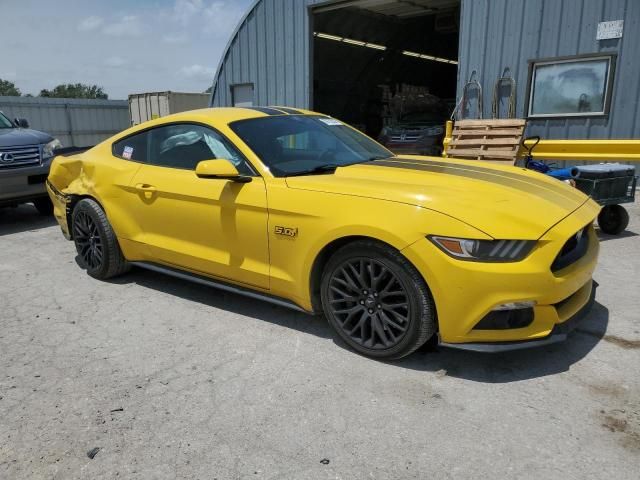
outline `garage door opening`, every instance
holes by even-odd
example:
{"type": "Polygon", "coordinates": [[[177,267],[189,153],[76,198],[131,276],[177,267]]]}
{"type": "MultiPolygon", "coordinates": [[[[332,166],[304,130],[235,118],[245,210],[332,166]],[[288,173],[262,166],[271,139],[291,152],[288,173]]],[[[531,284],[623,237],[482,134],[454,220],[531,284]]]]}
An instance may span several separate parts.
{"type": "Polygon", "coordinates": [[[455,106],[459,43],[459,0],[353,0],[328,3],[313,9],[313,108],[349,123],[381,142],[396,153],[440,154],[445,123],[455,106]]]}

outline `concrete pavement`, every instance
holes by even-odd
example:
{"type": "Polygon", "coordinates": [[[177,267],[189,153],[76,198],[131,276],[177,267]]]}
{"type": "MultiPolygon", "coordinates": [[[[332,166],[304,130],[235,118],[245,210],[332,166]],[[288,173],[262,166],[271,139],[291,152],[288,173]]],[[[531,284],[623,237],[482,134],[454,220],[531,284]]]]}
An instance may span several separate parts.
{"type": "Polygon", "coordinates": [[[0,210],[0,479],[169,479],[397,479],[456,478],[637,479],[640,466],[640,264],[640,206],[635,205],[629,230],[620,237],[603,237],[601,260],[595,279],[600,283],[595,310],[566,343],[531,351],[494,355],[425,349],[398,363],[384,363],[360,357],[335,340],[325,320],[138,269],[109,283],[92,280],[76,264],[73,244],[64,240],[51,219],[42,219],[31,206],[0,210]]]}

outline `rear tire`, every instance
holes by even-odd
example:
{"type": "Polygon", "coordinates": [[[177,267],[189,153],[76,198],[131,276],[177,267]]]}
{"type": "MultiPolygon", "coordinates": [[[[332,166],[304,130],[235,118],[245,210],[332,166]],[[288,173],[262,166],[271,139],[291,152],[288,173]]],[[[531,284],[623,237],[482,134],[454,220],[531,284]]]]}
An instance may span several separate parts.
{"type": "Polygon", "coordinates": [[[52,216],[54,208],[51,200],[47,197],[43,197],[39,198],[33,200],[33,204],[41,216],[52,216]]]}
{"type": "Polygon", "coordinates": [[[89,275],[97,279],[105,280],[124,273],[130,268],[123,255],[116,236],[103,211],[99,204],[91,199],[83,199],[77,203],[72,214],[72,232],[81,267],[85,269],[89,275]]]}
{"type": "Polygon", "coordinates": [[[598,225],[603,232],[612,235],[617,235],[624,231],[627,227],[629,222],[629,215],[625,208],[620,205],[605,205],[598,216],[598,225]]]}
{"type": "Polygon", "coordinates": [[[324,312],[333,329],[348,345],[361,354],[378,359],[399,359],[412,353],[434,335],[437,329],[436,314],[431,294],[421,275],[409,261],[395,249],[372,240],[363,240],[351,243],[337,251],[330,259],[324,269],[321,286],[321,298],[324,312]]]}

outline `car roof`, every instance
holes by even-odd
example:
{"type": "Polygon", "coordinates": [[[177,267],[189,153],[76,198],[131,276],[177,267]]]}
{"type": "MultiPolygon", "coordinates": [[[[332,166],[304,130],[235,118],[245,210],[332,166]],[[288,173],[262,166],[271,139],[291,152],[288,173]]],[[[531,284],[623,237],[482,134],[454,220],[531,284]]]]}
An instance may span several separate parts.
{"type": "Polygon", "coordinates": [[[322,115],[315,112],[303,109],[288,107],[268,106],[270,107],[214,107],[187,111],[157,118],[134,126],[108,139],[109,143],[120,139],[151,128],[165,125],[170,123],[187,122],[199,122],[221,127],[236,121],[275,116],[300,115],[322,115]]]}
{"type": "Polygon", "coordinates": [[[170,122],[183,121],[195,121],[199,119],[210,121],[215,118],[216,123],[229,123],[242,120],[271,116],[304,115],[317,114],[309,110],[287,107],[263,107],[257,106],[255,107],[217,107],[194,110],[179,113],[163,117],[157,119],[158,124],[170,122]]]}

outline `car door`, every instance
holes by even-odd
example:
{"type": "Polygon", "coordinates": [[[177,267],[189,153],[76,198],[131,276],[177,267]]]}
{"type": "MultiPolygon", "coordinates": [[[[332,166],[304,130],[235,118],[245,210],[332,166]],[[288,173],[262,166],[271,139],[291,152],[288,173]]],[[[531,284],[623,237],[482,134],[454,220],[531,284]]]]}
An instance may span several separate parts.
{"type": "Polygon", "coordinates": [[[143,241],[148,245],[152,258],[158,262],[213,276],[267,289],[269,285],[269,267],[267,225],[268,217],[265,184],[230,141],[209,127],[197,124],[177,123],[155,128],[148,132],[149,150],[147,163],[140,167],[130,186],[137,191],[137,201],[132,211],[144,228],[143,241]],[[221,158],[230,160],[241,174],[253,176],[250,183],[238,183],[224,179],[198,178],[194,172],[199,161],[221,158]]]}

